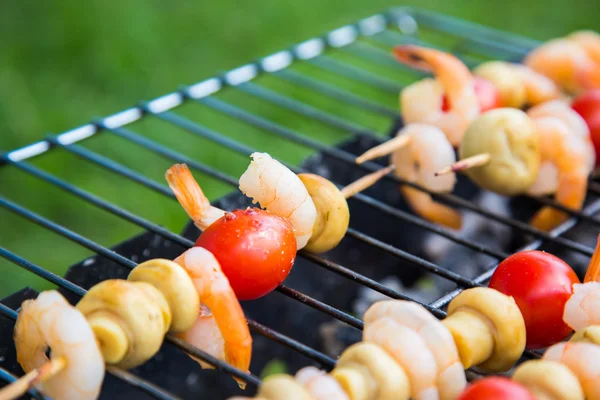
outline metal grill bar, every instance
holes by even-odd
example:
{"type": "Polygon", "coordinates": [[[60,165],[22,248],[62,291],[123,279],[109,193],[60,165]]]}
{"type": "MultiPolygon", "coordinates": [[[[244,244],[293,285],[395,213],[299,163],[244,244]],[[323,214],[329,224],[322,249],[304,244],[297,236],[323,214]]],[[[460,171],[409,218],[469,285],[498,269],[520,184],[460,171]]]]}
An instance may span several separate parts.
{"type": "MultiPolygon", "coordinates": [[[[327,49],[336,48],[358,59],[408,72],[413,76],[424,76],[396,62],[376,44],[388,46],[404,43],[426,43],[419,36],[418,27],[426,27],[461,39],[451,50],[458,52],[478,53],[489,57],[514,55],[517,59],[539,43],[474,24],[422,11],[403,8],[370,17],[330,32],[324,36],[306,41],[289,50],[276,53],[226,73],[92,123],[5,154],[0,163],[10,164],[91,204],[186,248],[194,245],[191,241],[139,216],[22,161],[58,147],[170,198],[176,199],[168,188],[108,158],[75,144],[104,130],[173,161],[182,162],[212,178],[236,186],[237,180],[224,173],[122,127],[150,115],[244,155],[251,154],[254,150],[221,134],[169,111],[189,100],[193,101],[272,134],[354,166],[354,154],[328,146],[236,106],[209,96],[227,87],[234,87],[241,91],[353,135],[383,141],[374,131],[274,91],[249,82],[261,73],[270,73],[280,79],[325,95],[341,102],[358,106],[376,114],[397,119],[399,114],[393,109],[365,99],[323,81],[286,68],[295,61],[303,61],[319,69],[360,82],[396,96],[403,86],[388,78],[383,78],[362,68],[324,54],[327,49]],[[360,37],[368,41],[357,42],[360,37]]],[[[436,200],[471,211],[538,238],[520,250],[539,249],[546,241],[588,256],[593,253],[593,249],[560,236],[582,221],[600,224],[600,220],[593,217],[600,209],[600,199],[580,212],[568,209],[547,198],[535,198],[539,202],[567,212],[573,218],[550,233],[540,231],[523,222],[494,213],[454,195],[430,193],[436,200]]],[[[425,270],[455,282],[462,287],[480,286],[490,277],[496,267],[495,263],[484,273],[473,279],[469,279],[351,228],[348,236],[407,261],[425,270]]],[[[97,243],[0,196],[1,206],[106,258],[128,268],[136,267],[136,263],[97,243]]],[[[509,255],[492,249],[365,195],[359,194],[351,199],[368,205],[389,215],[444,237],[467,248],[489,255],[499,260],[509,255]]],[[[342,265],[301,250],[302,257],[322,267],[393,298],[414,300],[342,265]]],[[[252,320],[247,320],[251,329],[318,362],[328,370],[335,365],[335,359],[252,320]]],[[[362,321],[338,309],[282,284],[277,290],[283,294],[359,329],[364,325],[362,321]]],[[[85,293],[84,289],[0,247],[0,256],[55,284],[81,296],[85,293]]],[[[178,339],[167,336],[166,341],[255,386],[261,382],[256,376],[239,371],[178,339]]],[[[150,393],[157,389],[158,398],[175,398],[166,392],[124,371],[117,370],[114,374],[125,373],[120,378],[150,393]]],[[[425,307],[440,319],[446,315],[442,308],[463,289],[458,288],[425,307]]],[[[410,186],[422,191],[427,189],[389,175],[385,180],[410,186]]],[[[370,162],[356,167],[371,173],[381,167],[370,162]]],[[[471,66],[479,62],[463,53],[461,57],[471,66]]],[[[592,182],[589,187],[590,192],[600,193],[600,189],[592,182]]],[[[536,352],[525,352],[528,357],[539,357],[536,352]]],[[[288,165],[296,173],[304,169],[288,165]]],[[[0,303],[0,314],[4,314],[0,303]]]]}

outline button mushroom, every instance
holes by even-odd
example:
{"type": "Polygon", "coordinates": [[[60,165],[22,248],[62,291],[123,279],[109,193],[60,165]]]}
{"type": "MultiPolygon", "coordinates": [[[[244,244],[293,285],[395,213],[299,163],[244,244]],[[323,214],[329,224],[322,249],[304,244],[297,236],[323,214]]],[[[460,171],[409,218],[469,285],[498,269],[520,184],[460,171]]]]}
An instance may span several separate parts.
{"type": "Polygon", "coordinates": [[[343,352],[331,374],[340,384],[351,400],[408,400],[410,395],[410,384],[405,372],[382,348],[375,344],[366,342],[360,342],[349,347],[343,352]]]}
{"type": "Polygon", "coordinates": [[[257,396],[259,398],[263,398],[266,400],[312,400],[312,398],[308,391],[291,376],[284,374],[275,374],[264,379],[258,391],[257,396]]]}
{"type": "Polygon", "coordinates": [[[198,293],[188,273],[180,266],[176,263],[172,261],[164,259],[153,259],[140,264],[132,270],[128,277],[128,281],[139,282],[145,282],[154,286],[161,292],[168,303],[172,316],[170,331],[175,332],[184,332],[192,326],[198,316],[198,312],[200,305],[198,293]]]}
{"type": "Polygon", "coordinates": [[[587,342],[595,344],[600,346],[600,325],[592,325],[582,329],[578,331],[571,337],[570,341],[577,342],[587,342]]]}
{"type": "Polygon", "coordinates": [[[313,253],[322,253],[328,251],[337,246],[344,236],[348,228],[350,215],[346,199],[342,193],[333,183],[326,179],[317,175],[308,173],[302,173],[297,175],[303,183],[312,199],[317,210],[317,217],[314,224],[312,235],[306,247],[306,250],[313,253]]]}
{"type": "Polygon", "coordinates": [[[509,370],[522,354],[525,348],[526,335],[524,319],[514,299],[493,289],[477,287],[466,290],[459,294],[448,306],[448,317],[441,322],[450,330],[455,340],[462,363],[465,369],[475,366],[485,372],[500,372],[509,370]]]}
{"type": "Polygon", "coordinates": [[[489,61],[481,64],[473,70],[474,75],[484,78],[491,82],[497,89],[501,99],[501,103],[503,107],[520,108],[524,106],[526,102],[526,91],[517,72],[512,68],[509,63],[501,61],[489,61]]]}
{"type": "Polygon", "coordinates": [[[504,195],[511,196],[525,193],[530,186],[535,182],[540,167],[541,159],[539,136],[531,119],[523,111],[516,109],[500,108],[486,112],[473,121],[465,133],[459,149],[460,158],[463,159],[483,154],[489,154],[489,161],[483,165],[468,169],[464,172],[476,183],[483,188],[504,195]]]}
{"type": "Polygon", "coordinates": [[[92,287],[76,306],[86,317],[97,339],[105,361],[125,369],[129,369],[140,365],[156,354],[160,347],[171,322],[171,316],[168,304],[161,292],[152,285],[142,282],[134,282],[114,279],[102,282],[92,287]]]}
{"type": "Polygon", "coordinates": [[[520,365],[515,371],[513,375],[513,380],[522,384],[527,387],[537,400],[584,400],[584,395],[583,390],[576,376],[564,365],[558,362],[543,360],[530,360],[520,365]]]}

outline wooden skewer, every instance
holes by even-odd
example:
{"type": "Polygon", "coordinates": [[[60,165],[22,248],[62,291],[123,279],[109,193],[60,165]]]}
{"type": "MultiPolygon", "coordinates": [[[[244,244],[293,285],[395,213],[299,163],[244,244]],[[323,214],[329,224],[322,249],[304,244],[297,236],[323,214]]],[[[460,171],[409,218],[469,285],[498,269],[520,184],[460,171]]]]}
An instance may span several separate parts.
{"type": "Polygon", "coordinates": [[[52,359],[40,367],[31,371],[16,381],[4,387],[0,392],[0,400],[11,400],[21,396],[30,389],[43,382],[51,378],[63,370],[66,365],[66,360],[60,356],[56,358],[52,359]]]}
{"type": "Polygon", "coordinates": [[[395,165],[391,165],[387,167],[374,172],[370,174],[366,175],[345,187],[341,191],[346,199],[360,192],[374,184],[386,175],[396,169],[395,165]]]}
{"type": "Polygon", "coordinates": [[[377,146],[372,148],[361,155],[355,159],[356,164],[361,164],[367,161],[377,158],[382,157],[391,153],[398,149],[402,148],[410,142],[410,136],[404,135],[400,135],[377,146]]]}
{"type": "Polygon", "coordinates": [[[480,154],[466,158],[457,162],[438,171],[434,175],[436,176],[448,174],[454,172],[464,171],[464,170],[479,166],[482,166],[486,164],[490,161],[491,157],[490,153],[484,153],[480,154]]]}

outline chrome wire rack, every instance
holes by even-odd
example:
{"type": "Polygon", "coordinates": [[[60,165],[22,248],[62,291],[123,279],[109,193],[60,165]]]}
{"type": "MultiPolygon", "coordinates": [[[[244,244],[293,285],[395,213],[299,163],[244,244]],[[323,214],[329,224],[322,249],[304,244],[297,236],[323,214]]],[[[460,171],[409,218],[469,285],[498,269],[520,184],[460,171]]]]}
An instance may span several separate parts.
{"type": "MultiPolygon", "coordinates": [[[[285,163],[295,172],[308,170],[327,176],[340,186],[383,166],[375,161],[355,166],[354,156],[386,139],[386,134],[351,120],[346,109],[372,116],[388,135],[394,135],[401,123],[397,109],[397,96],[403,86],[424,75],[403,67],[391,58],[390,47],[402,43],[416,43],[452,51],[471,67],[487,59],[519,60],[539,42],[430,12],[400,7],[340,28],[222,74],[91,123],[1,155],[1,169],[15,168],[140,228],[145,232],[110,249],[4,196],[0,195],[0,207],[97,254],[70,268],[64,278],[0,246],[0,257],[54,284],[74,303],[97,281],[124,276],[142,260],[157,257],[173,257],[192,245],[199,232],[191,224],[180,234],[119,205],[34,165],[32,159],[53,152],[72,156],[122,178],[119,182],[133,182],[170,200],[176,199],[167,186],[141,172],[154,166],[131,167],[116,159],[129,152],[147,151],[170,163],[187,163],[200,180],[218,181],[231,192],[253,151],[269,151],[276,159],[279,148],[292,148],[297,161],[285,163]],[[175,149],[172,131],[197,137],[207,160],[175,149]],[[237,131],[220,131],[200,122],[207,111],[240,125],[237,131]],[[98,136],[106,138],[108,156],[81,145],[98,136]],[[170,134],[161,136],[137,133],[127,126],[139,123],[147,132],[162,123],[170,134]],[[248,128],[261,133],[253,146],[242,132],[248,128]],[[277,108],[276,118],[263,107],[277,108]],[[288,113],[290,119],[281,118],[281,109],[288,113]],[[336,132],[326,137],[321,131],[336,132]]],[[[382,182],[349,200],[352,224],[339,248],[323,256],[301,252],[292,273],[277,292],[257,301],[243,303],[255,341],[251,371],[261,370],[272,355],[287,359],[295,367],[313,363],[329,371],[335,364],[337,354],[322,344],[314,324],[336,320],[349,327],[350,341],[359,339],[363,322],[347,308],[364,287],[389,298],[415,300],[441,319],[445,316],[444,308],[462,289],[486,284],[498,262],[516,250],[545,249],[585,265],[593,251],[590,240],[577,237],[577,231],[598,227],[600,220],[594,216],[600,209],[598,184],[590,182],[586,206],[580,213],[563,208],[547,197],[510,199],[508,211],[475,201],[478,190],[462,177],[454,194],[430,194],[435,198],[487,223],[502,227],[511,240],[503,245],[495,243],[506,239],[499,236],[487,241],[464,232],[455,232],[424,220],[411,213],[398,194],[399,183],[427,191],[419,186],[388,175],[382,182]],[[408,288],[424,276],[441,278],[449,288],[430,302],[416,297],[410,291],[383,285],[384,275],[397,274],[408,288]],[[457,258],[436,256],[424,243],[441,237],[446,249],[465,251],[465,257],[485,256],[486,266],[473,275],[450,266],[457,258]],[[550,205],[569,213],[572,218],[548,234],[527,225],[526,218],[541,205],[550,205]]],[[[258,375],[241,372],[170,335],[162,351],[146,365],[127,372],[110,366],[102,397],[123,398],[130,396],[166,399],[187,398],[209,393],[222,397],[239,393],[229,374],[249,382],[249,395],[260,382],[258,375]],[[185,353],[214,365],[217,369],[196,372],[199,368],[185,353]]],[[[22,373],[15,359],[11,332],[21,301],[37,296],[34,290],[24,289],[3,300],[0,309],[0,380],[9,382],[22,373]]],[[[236,192],[215,202],[226,210],[243,206],[248,200],[236,192]]],[[[527,352],[524,357],[539,357],[537,352],[527,352]]],[[[30,396],[44,398],[33,390],[30,396]]],[[[471,379],[479,374],[472,369],[471,379]]]]}

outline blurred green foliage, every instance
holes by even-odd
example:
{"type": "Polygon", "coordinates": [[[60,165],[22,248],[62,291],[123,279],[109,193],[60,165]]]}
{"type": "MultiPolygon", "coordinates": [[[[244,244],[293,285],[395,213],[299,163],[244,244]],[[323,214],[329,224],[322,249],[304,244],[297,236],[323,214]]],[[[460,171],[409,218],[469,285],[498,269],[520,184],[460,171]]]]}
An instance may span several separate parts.
{"type": "MultiPolygon", "coordinates": [[[[36,1],[3,1],[0,16],[0,150],[12,149],[83,124],[97,116],[105,116],[176,89],[180,84],[190,84],[342,25],[401,4],[387,0],[331,0],[193,1],[123,0],[119,1],[77,0],[36,1]]],[[[596,28],[600,10],[592,0],[552,1],[459,1],[421,0],[417,6],[542,40],[582,28],[596,28]]],[[[14,168],[0,169],[0,194],[91,238],[101,244],[109,246],[140,232],[140,228],[124,222],[14,168]]],[[[33,164],[175,231],[179,231],[187,219],[177,203],[79,159],[62,149],[34,159],[33,164]]],[[[90,252],[0,208],[0,245],[59,274],[70,264],[89,256],[90,252]]],[[[149,116],[129,128],[237,177],[247,165],[248,159],[149,116]]],[[[305,148],[276,140],[272,136],[196,104],[179,107],[178,113],[262,151],[267,151],[288,162],[298,162],[310,152],[305,148]]],[[[236,90],[230,90],[218,97],[326,143],[342,140],[349,135],[322,124],[316,124],[236,90]]],[[[86,147],[105,155],[164,184],[163,173],[171,163],[110,134],[102,134],[85,143],[86,147]]],[[[259,83],[381,132],[387,131],[389,121],[359,109],[335,102],[272,77],[259,78],[259,83]]],[[[395,109],[398,95],[376,91],[308,65],[293,67],[395,109]]],[[[40,289],[50,287],[5,260],[0,260],[0,297],[28,284],[40,289]]],[[[197,173],[197,177],[211,199],[226,193],[231,187],[197,173]]],[[[388,68],[369,64],[368,69],[377,74],[405,84],[410,76],[388,68]]],[[[364,68],[365,63],[343,51],[335,51],[332,56],[364,68]]]]}

